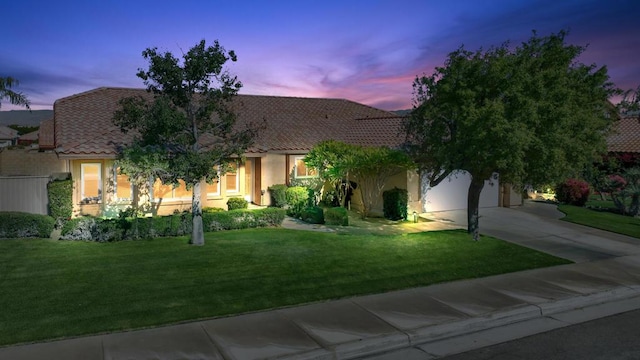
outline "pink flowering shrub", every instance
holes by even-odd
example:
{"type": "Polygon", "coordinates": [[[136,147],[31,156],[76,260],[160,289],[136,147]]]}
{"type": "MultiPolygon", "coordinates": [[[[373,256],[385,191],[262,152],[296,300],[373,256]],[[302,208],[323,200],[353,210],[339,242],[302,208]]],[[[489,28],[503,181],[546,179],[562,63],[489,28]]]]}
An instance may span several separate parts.
{"type": "Polygon", "coordinates": [[[615,192],[620,191],[625,188],[626,184],[627,186],[627,182],[622,176],[615,174],[614,175],[610,175],[607,180],[608,180],[606,185],[607,189],[607,192],[611,193],[615,192]]]}
{"type": "Polygon", "coordinates": [[[584,206],[588,200],[590,192],[590,188],[587,182],[577,179],[568,179],[563,182],[557,185],[555,191],[557,200],[562,203],[578,206],[584,206]]]}

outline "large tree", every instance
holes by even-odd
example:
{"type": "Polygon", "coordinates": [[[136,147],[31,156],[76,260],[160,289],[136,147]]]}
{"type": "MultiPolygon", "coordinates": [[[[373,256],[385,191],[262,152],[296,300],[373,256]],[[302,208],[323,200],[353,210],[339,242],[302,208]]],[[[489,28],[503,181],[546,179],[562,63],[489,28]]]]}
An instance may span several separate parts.
{"type": "Polygon", "coordinates": [[[437,67],[432,75],[418,77],[414,83],[414,108],[404,124],[408,149],[422,173],[428,174],[429,186],[435,186],[454,172],[464,170],[471,175],[467,206],[468,230],[476,241],[479,237],[478,216],[479,198],[485,182],[497,173],[503,183],[540,185],[560,181],[566,177],[577,173],[605,150],[605,137],[616,116],[611,116],[608,99],[616,90],[609,80],[606,67],[582,64],[576,60],[586,48],[565,43],[566,32],[562,32],[539,38],[535,32],[529,40],[515,47],[507,43],[486,50],[468,51],[462,47],[449,54],[443,67],[437,67]]]}
{"type": "Polygon", "coordinates": [[[1,100],[8,99],[11,104],[16,105],[23,106],[30,110],[30,102],[26,96],[22,93],[11,90],[13,87],[18,86],[19,82],[15,79],[11,77],[0,77],[0,107],[1,105],[1,100]]]}
{"type": "Polygon", "coordinates": [[[202,219],[201,186],[203,181],[211,182],[224,172],[233,157],[240,157],[252,142],[257,129],[249,125],[240,129],[236,124],[236,115],[232,108],[232,100],[243,84],[234,76],[230,75],[224,66],[227,61],[237,61],[234,51],[226,51],[217,41],[211,46],[207,46],[203,40],[181,56],[181,60],[168,52],[159,53],[156,48],[148,48],[141,54],[150,63],[147,70],[139,69],[137,76],[141,78],[154,98],[150,101],[143,97],[124,98],[121,102],[121,109],[114,114],[114,123],[125,132],[132,130],[136,133],[132,145],[133,151],[123,151],[123,157],[129,155],[129,173],[142,174],[153,169],[145,159],[163,157],[159,162],[165,165],[157,169],[163,182],[177,184],[180,179],[192,190],[192,206],[193,228],[190,243],[203,246],[204,240],[202,219]],[[130,165],[141,162],[138,172],[130,165]]]}

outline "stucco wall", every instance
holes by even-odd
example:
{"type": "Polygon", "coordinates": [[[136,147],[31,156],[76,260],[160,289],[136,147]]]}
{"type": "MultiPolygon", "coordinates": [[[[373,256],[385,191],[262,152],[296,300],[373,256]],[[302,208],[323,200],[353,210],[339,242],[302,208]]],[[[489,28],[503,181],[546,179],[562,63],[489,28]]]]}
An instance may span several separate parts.
{"type": "Polygon", "coordinates": [[[285,184],[287,179],[288,173],[286,167],[286,157],[289,155],[277,154],[269,154],[261,159],[261,186],[263,190],[266,190],[263,200],[263,205],[271,205],[271,197],[267,189],[271,186],[277,184],[285,184]]]}
{"type": "MultiPolygon", "coordinates": [[[[428,212],[467,209],[467,202],[468,188],[471,182],[471,176],[466,172],[458,172],[451,175],[435,187],[432,188],[428,186],[428,181],[425,173],[422,183],[422,211],[428,212]]],[[[499,204],[499,195],[500,187],[497,179],[490,181],[486,181],[480,197],[480,207],[497,207],[499,204]]]]}

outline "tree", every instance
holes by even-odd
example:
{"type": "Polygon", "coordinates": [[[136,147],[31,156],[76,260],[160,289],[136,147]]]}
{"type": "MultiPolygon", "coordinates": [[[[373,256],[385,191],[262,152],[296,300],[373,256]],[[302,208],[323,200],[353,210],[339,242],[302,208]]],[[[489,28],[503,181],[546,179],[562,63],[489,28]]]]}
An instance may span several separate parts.
{"type": "MultiPolygon", "coordinates": [[[[20,92],[14,92],[11,88],[19,85],[19,81],[13,78],[9,77],[0,78],[0,100],[8,99],[11,104],[16,105],[23,106],[29,110],[30,110],[30,102],[25,95],[20,92]]],[[[1,108],[1,101],[0,106],[1,108]]]]}
{"type": "Polygon", "coordinates": [[[356,147],[355,152],[354,161],[350,172],[357,181],[363,201],[362,217],[366,218],[379,199],[389,178],[414,167],[414,164],[405,152],[385,147],[356,147]]]}
{"type": "Polygon", "coordinates": [[[624,92],[622,100],[618,105],[619,111],[624,114],[635,114],[636,117],[640,117],[640,85],[635,89],[631,89],[624,92]]]}
{"type": "Polygon", "coordinates": [[[331,184],[338,192],[340,206],[346,206],[346,196],[351,187],[350,182],[350,170],[352,169],[354,161],[356,155],[354,149],[351,145],[339,141],[331,140],[327,140],[316,144],[307,154],[304,159],[306,165],[318,171],[318,176],[331,184]]]}
{"type": "MultiPolygon", "coordinates": [[[[143,97],[131,97],[120,100],[121,107],[114,115],[114,122],[123,132],[136,131],[132,145],[135,150],[122,153],[122,157],[131,160],[129,164],[140,164],[139,175],[148,169],[149,159],[162,157],[156,161],[166,164],[154,175],[162,174],[161,180],[165,183],[177,184],[180,179],[192,190],[192,207],[193,229],[190,242],[195,245],[204,245],[204,239],[202,219],[201,186],[203,181],[212,182],[227,170],[233,156],[241,157],[253,141],[257,128],[249,124],[240,130],[236,124],[236,116],[230,103],[243,84],[224,68],[225,62],[238,60],[233,50],[228,52],[216,41],[213,46],[207,46],[203,40],[178,59],[168,52],[159,53],[156,48],[148,48],[141,54],[150,63],[147,70],[139,69],[137,76],[142,79],[153,97],[151,101],[143,97]]],[[[131,167],[128,172],[136,173],[131,167]]]]}
{"type": "Polygon", "coordinates": [[[362,196],[363,206],[362,214],[363,218],[367,217],[375,203],[379,199],[387,180],[394,175],[413,167],[413,163],[404,152],[384,147],[364,147],[345,143],[333,140],[319,142],[305,157],[304,161],[307,166],[318,169],[319,177],[324,180],[329,182],[339,190],[340,204],[346,206],[345,199],[352,180],[356,180],[362,196]]]}
{"type": "Polygon", "coordinates": [[[423,173],[428,174],[429,186],[435,186],[452,173],[461,170],[467,171],[472,179],[468,191],[467,213],[468,229],[475,240],[479,239],[478,214],[479,198],[485,181],[498,172],[501,181],[517,185],[530,184],[535,186],[560,181],[579,172],[605,151],[605,138],[615,118],[611,113],[608,98],[617,91],[609,81],[606,67],[580,64],[576,59],[587,48],[565,44],[565,31],[539,38],[536,33],[526,42],[514,48],[507,43],[486,50],[468,51],[462,47],[449,54],[443,67],[437,67],[432,75],[419,77],[414,82],[414,104],[411,114],[404,123],[408,150],[423,173]]]}

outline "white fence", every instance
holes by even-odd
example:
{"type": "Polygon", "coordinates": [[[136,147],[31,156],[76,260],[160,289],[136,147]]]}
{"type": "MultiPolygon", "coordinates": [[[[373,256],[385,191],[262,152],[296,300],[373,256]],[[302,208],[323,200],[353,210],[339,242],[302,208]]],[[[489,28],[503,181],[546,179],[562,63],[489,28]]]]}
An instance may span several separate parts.
{"type": "Polygon", "coordinates": [[[17,211],[38,214],[48,214],[48,201],[47,184],[50,180],[50,176],[10,176],[6,177],[0,177],[0,211],[17,211]]]}

